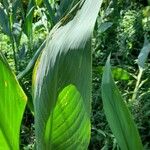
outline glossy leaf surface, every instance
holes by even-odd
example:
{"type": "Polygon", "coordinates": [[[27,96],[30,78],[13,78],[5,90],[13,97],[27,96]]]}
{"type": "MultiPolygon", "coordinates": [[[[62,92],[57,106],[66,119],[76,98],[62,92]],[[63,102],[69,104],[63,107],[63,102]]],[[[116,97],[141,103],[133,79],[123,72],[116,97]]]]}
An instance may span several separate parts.
{"type": "Polygon", "coordinates": [[[46,46],[37,62],[34,70],[33,79],[33,92],[35,111],[35,122],[37,145],[36,145],[38,150],[43,150],[47,149],[56,150],[75,150],[73,149],[80,150],[80,149],[87,150],[90,138],[90,122],[91,100],[91,44],[90,40],[93,30],[94,26],[102,1],[98,0],[86,0],[78,4],[75,9],[58,23],[51,32],[47,41],[46,46]]]}
{"type": "Polygon", "coordinates": [[[20,127],[22,118],[26,103],[26,97],[15,77],[13,73],[11,71],[5,59],[0,52],[0,150],[18,150],[19,148],[19,143],[20,127]]]}

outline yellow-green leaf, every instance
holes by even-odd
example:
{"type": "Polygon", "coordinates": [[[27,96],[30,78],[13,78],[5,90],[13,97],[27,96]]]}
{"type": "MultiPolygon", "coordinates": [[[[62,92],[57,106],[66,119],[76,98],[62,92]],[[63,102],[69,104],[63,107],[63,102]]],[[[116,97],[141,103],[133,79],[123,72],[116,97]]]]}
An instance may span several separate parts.
{"type": "Polygon", "coordinates": [[[10,69],[5,59],[0,52],[0,150],[19,150],[19,142],[20,128],[21,122],[27,99],[24,93],[18,83],[15,76],[10,69]]]}

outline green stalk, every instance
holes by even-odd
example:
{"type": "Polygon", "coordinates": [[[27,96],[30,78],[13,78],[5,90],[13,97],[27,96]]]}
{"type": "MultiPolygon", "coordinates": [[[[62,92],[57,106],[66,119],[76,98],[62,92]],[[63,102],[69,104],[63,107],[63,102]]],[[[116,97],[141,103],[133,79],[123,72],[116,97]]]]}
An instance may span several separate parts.
{"type": "Polygon", "coordinates": [[[139,68],[139,73],[138,73],[136,85],[134,90],[133,93],[131,101],[135,101],[138,93],[138,91],[140,87],[141,78],[143,73],[143,69],[141,68],[139,68]]]}
{"type": "Polygon", "coordinates": [[[15,66],[15,70],[18,71],[17,60],[16,54],[16,50],[13,36],[11,36],[10,39],[12,44],[13,54],[15,66]]]}
{"type": "Polygon", "coordinates": [[[15,46],[15,42],[13,34],[12,35],[13,29],[13,20],[12,7],[8,7],[10,8],[5,10],[7,10],[8,19],[9,21],[10,35],[10,39],[12,46],[14,60],[15,66],[15,70],[17,71],[18,70],[17,63],[16,51],[16,47],[18,46],[15,46]]]}

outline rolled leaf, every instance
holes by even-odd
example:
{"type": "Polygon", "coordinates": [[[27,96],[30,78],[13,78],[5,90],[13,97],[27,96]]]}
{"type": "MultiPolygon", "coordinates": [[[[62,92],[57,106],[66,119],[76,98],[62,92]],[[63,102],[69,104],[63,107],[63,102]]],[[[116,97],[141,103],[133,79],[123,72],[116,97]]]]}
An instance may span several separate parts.
{"type": "Polygon", "coordinates": [[[0,55],[0,100],[0,149],[5,150],[19,150],[19,143],[20,127],[22,118],[26,103],[26,99],[27,99],[25,95],[11,70],[10,69],[5,59],[2,55],[0,52],[0,55]]]}
{"type": "Polygon", "coordinates": [[[123,99],[117,87],[116,86],[111,73],[110,58],[108,58],[104,71],[102,79],[102,97],[105,114],[110,127],[121,149],[122,150],[141,150],[143,149],[141,141],[137,128],[135,124],[132,116],[123,99]]]}
{"type": "Polygon", "coordinates": [[[77,5],[73,12],[76,16],[69,15],[61,20],[51,32],[47,41],[46,46],[36,64],[33,75],[33,92],[35,112],[35,122],[36,146],[37,150],[43,150],[47,149],[54,150],[75,150],[73,149],[80,150],[80,149],[87,150],[90,138],[90,130],[91,126],[90,123],[91,101],[91,56],[91,37],[102,0],[86,0],[77,5]]]}

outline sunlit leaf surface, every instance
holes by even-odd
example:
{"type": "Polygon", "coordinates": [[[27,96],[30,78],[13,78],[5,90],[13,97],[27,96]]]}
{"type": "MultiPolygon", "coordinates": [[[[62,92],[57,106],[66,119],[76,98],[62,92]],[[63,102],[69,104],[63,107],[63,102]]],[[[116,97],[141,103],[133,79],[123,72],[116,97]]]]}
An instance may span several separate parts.
{"type": "Polygon", "coordinates": [[[19,148],[19,143],[20,127],[23,114],[26,103],[26,97],[15,77],[13,73],[11,71],[4,57],[3,57],[0,52],[0,150],[18,150],[19,148]]]}
{"type": "Polygon", "coordinates": [[[33,92],[35,111],[35,119],[36,137],[37,143],[36,145],[38,150],[65,150],[83,150],[87,150],[90,138],[90,122],[91,100],[91,44],[90,40],[102,0],[87,0],[85,1],[81,1],[71,13],[61,20],[51,32],[47,41],[46,46],[37,62],[34,70],[33,79],[33,92]]]}

